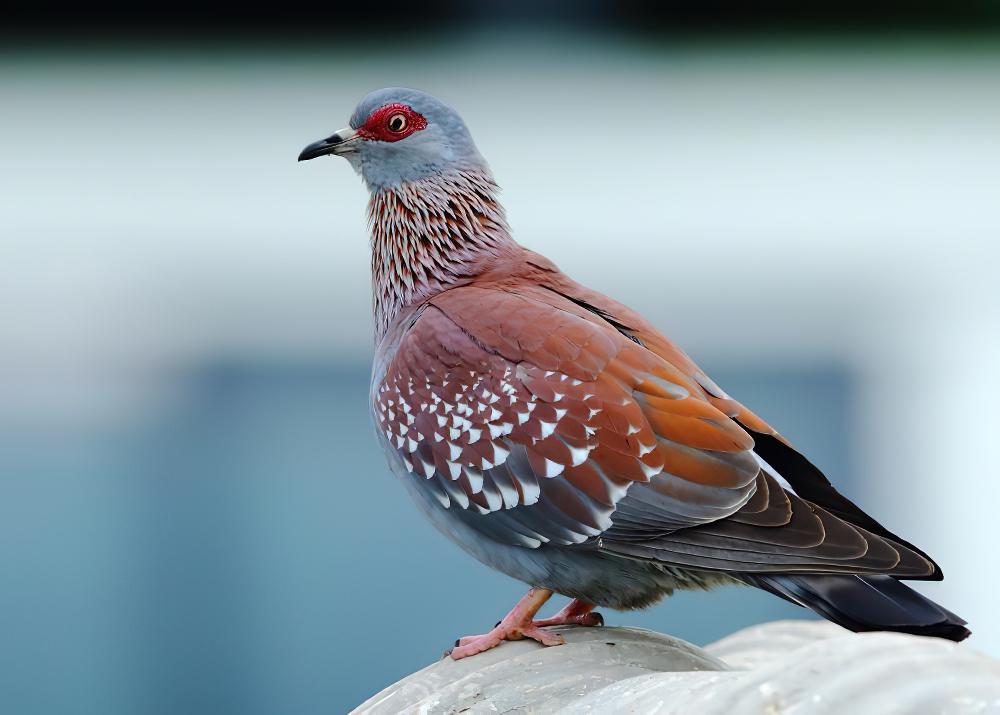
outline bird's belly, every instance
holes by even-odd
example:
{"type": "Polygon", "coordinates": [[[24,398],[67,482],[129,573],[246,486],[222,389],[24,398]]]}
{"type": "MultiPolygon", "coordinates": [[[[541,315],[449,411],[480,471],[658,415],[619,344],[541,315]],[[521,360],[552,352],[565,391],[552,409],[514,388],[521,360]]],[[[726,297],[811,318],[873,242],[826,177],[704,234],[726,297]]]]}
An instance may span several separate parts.
{"type": "Polygon", "coordinates": [[[485,536],[467,523],[456,509],[446,508],[426,490],[420,488],[416,481],[422,478],[399,467],[390,455],[390,466],[420,510],[439,531],[475,558],[492,568],[531,585],[539,585],[539,580],[544,579],[548,570],[544,561],[536,551],[499,543],[485,536]]]}
{"type": "Polygon", "coordinates": [[[469,523],[469,519],[482,518],[457,508],[446,508],[415,482],[422,478],[401,468],[393,458],[392,448],[383,441],[393,470],[419,508],[437,529],[473,557],[488,566],[528,585],[550,589],[561,594],[601,606],[625,610],[646,607],[671,594],[674,589],[706,588],[728,580],[701,572],[691,572],[661,564],[619,557],[580,545],[567,547],[544,544],[536,549],[500,543],[482,533],[469,523]]]}

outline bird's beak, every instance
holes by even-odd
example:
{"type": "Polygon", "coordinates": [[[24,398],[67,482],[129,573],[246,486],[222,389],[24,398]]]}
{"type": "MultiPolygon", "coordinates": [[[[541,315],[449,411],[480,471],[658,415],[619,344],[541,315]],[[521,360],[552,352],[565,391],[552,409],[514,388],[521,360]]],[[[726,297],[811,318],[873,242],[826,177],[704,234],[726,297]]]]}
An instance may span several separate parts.
{"type": "Polygon", "coordinates": [[[358,132],[352,128],[348,127],[338,131],[329,137],[315,142],[305,147],[298,157],[298,161],[306,161],[320,156],[333,154],[337,155],[356,150],[354,149],[358,140],[358,132]]]}

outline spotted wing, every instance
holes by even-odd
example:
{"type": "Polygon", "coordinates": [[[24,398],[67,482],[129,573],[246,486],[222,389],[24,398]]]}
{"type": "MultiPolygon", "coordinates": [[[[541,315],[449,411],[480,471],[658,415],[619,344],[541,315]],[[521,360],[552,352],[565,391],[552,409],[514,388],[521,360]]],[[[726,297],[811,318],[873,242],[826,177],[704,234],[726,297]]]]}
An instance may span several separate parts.
{"type": "Polygon", "coordinates": [[[587,307],[544,288],[464,287],[435,297],[409,328],[373,393],[377,420],[387,442],[415,487],[484,535],[499,542],[535,548],[543,544],[582,545],[622,556],[692,568],[741,572],[818,572],[884,573],[925,578],[934,568],[931,562],[896,539],[856,525],[782,487],[780,475],[761,457],[742,422],[755,432],[764,424],[712,387],[705,376],[684,362],[686,355],[647,347],[642,339],[599,316],[587,307]]]}
{"type": "Polygon", "coordinates": [[[693,391],[744,430],[753,440],[752,455],[761,467],[753,497],[733,515],[708,524],[672,533],[663,533],[648,493],[651,485],[636,485],[617,506],[613,528],[604,534],[604,543],[621,554],[693,567],[737,571],[811,571],[864,573],[887,573],[908,578],[941,579],[941,570],[925,553],[888,530],[835,489],[828,479],[773,428],[718,387],[690,358],[637,313],[603,295],[580,286],[546,265],[546,273],[539,277],[549,292],[588,312],[594,318],[667,362],[695,385],[693,391]]]}
{"type": "Polygon", "coordinates": [[[411,326],[373,393],[376,418],[383,436],[419,488],[493,540],[537,548],[541,543],[578,544],[599,536],[613,527],[616,508],[634,484],[643,484],[648,511],[655,512],[656,534],[712,522],[737,512],[756,492],[759,467],[750,450],[753,442],[743,429],[702,398],[697,385],[662,359],[592,319],[588,312],[539,290],[510,291],[470,287],[452,290],[434,299],[411,326]]]}

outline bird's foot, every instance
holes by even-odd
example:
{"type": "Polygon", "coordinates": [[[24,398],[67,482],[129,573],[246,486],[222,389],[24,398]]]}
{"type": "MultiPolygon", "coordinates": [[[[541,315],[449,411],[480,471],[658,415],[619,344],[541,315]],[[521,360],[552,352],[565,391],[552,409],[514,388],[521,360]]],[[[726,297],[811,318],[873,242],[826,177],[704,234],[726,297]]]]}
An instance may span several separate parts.
{"type": "Polygon", "coordinates": [[[565,639],[559,634],[543,630],[533,619],[538,610],[552,594],[550,590],[533,588],[518,603],[492,630],[485,634],[465,637],[458,640],[450,653],[452,659],[457,660],[474,655],[495,647],[505,640],[520,640],[526,638],[533,639],[546,646],[562,645],[565,639]]]}
{"type": "Polygon", "coordinates": [[[599,613],[593,611],[595,605],[584,602],[578,599],[574,599],[551,618],[533,621],[533,625],[537,627],[564,625],[576,625],[588,627],[604,626],[604,617],[599,613]]]}
{"type": "Polygon", "coordinates": [[[501,621],[498,625],[486,634],[468,636],[458,639],[450,654],[452,659],[457,660],[480,653],[495,647],[505,640],[520,640],[526,638],[533,639],[545,646],[554,646],[561,645],[565,642],[562,635],[548,631],[531,623],[512,624],[501,621]]]}

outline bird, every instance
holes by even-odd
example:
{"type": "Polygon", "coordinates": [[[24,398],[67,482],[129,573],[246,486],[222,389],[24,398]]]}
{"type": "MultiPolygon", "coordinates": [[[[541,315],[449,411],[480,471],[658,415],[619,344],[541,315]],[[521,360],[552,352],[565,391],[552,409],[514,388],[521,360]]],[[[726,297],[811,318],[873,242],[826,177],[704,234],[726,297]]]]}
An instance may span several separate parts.
{"type": "Polygon", "coordinates": [[[525,584],[530,590],[490,631],[458,639],[449,654],[455,660],[478,654],[507,640],[532,639],[547,647],[562,644],[564,637],[547,625],[603,626],[598,607],[622,610],[646,608],[678,590],[705,590],[732,583],[755,587],[807,608],[852,631],[894,631],[959,641],[970,635],[964,620],[903,584],[901,580],[941,580],[942,570],[924,551],[888,530],[845,496],[781,434],[711,380],[691,358],[638,313],[565,275],[551,260],[515,242],[498,196],[499,187],[460,115],[446,103],[420,90],[395,87],[374,91],[361,100],[345,128],[302,149],[299,162],[322,156],[343,156],[360,175],[368,190],[375,349],[370,394],[374,425],[391,469],[431,524],[479,561],[525,584]],[[548,619],[536,615],[553,593],[570,597],[570,604],[548,619]]]}

